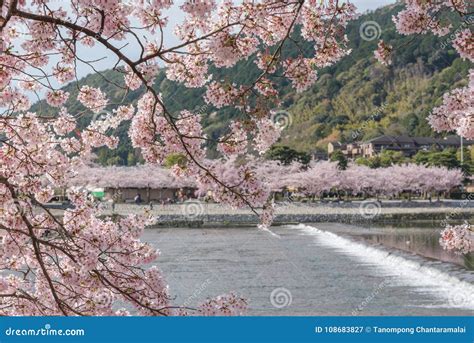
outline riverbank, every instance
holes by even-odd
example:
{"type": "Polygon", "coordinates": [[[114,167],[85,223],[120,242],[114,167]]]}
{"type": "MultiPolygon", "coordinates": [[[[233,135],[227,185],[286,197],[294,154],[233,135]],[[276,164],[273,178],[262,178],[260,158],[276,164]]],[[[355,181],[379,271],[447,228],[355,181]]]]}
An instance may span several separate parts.
{"type": "MultiPolygon", "coordinates": [[[[379,223],[395,223],[409,221],[427,221],[431,222],[447,220],[451,221],[468,220],[474,217],[474,203],[466,201],[432,202],[400,202],[394,201],[380,202],[368,200],[364,201],[333,203],[277,203],[274,225],[283,225],[301,223],[326,222],[356,224],[379,223]]],[[[222,205],[190,201],[181,204],[153,207],[152,212],[161,218],[156,226],[189,227],[214,226],[257,225],[260,219],[248,209],[234,209],[222,205]]],[[[116,213],[133,213],[138,210],[139,206],[130,207],[130,205],[117,205],[115,209],[116,213]]]]}
{"type": "MultiPolygon", "coordinates": [[[[276,212],[275,225],[281,225],[297,223],[329,222],[355,224],[380,223],[398,223],[408,221],[428,221],[428,222],[469,220],[474,218],[474,202],[466,200],[462,201],[455,201],[451,200],[435,202],[421,201],[388,201],[378,202],[374,200],[348,202],[282,203],[276,203],[276,212]]],[[[121,216],[148,212],[159,217],[158,227],[191,227],[214,226],[256,225],[260,220],[249,208],[236,209],[220,204],[201,202],[197,201],[188,201],[181,204],[155,205],[115,204],[105,203],[100,204],[102,215],[106,216],[117,215],[121,216]]],[[[58,208],[52,210],[54,214],[61,216],[63,211],[58,208]]]]}

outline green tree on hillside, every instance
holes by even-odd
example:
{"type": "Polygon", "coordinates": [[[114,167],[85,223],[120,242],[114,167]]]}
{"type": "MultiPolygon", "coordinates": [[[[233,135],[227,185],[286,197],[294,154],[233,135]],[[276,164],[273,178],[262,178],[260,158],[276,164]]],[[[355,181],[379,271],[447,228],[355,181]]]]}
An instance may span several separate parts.
{"type": "Polygon", "coordinates": [[[348,163],[347,159],[343,153],[339,150],[336,150],[331,156],[331,161],[336,162],[337,162],[339,170],[346,170],[348,165],[348,163]]]}
{"type": "Polygon", "coordinates": [[[448,168],[460,168],[460,163],[457,157],[457,153],[456,149],[449,148],[442,151],[419,151],[413,158],[416,164],[421,164],[429,166],[444,166],[448,168]]]}
{"type": "Polygon", "coordinates": [[[287,146],[274,146],[266,153],[265,157],[270,160],[276,160],[280,161],[284,165],[288,165],[294,162],[298,162],[304,165],[308,165],[311,159],[309,154],[304,152],[300,152],[290,148],[287,146]]]}
{"type": "Polygon", "coordinates": [[[406,158],[402,152],[390,150],[383,150],[380,154],[371,158],[360,157],[355,160],[356,164],[360,165],[364,165],[373,168],[377,168],[381,167],[385,168],[397,164],[402,164],[410,161],[406,158]]]}
{"type": "Polygon", "coordinates": [[[380,163],[381,167],[388,167],[395,164],[401,164],[407,161],[407,160],[402,152],[398,151],[388,150],[383,150],[381,154],[380,155],[380,163]]]}
{"type": "Polygon", "coordinates": [[[472,158],[472,154],[471,154],[474,150],[473,148],[470,149],[464,146],[463,151],[463,161],[461,161],[461,149],[460,149],[456,152],[456,156],[459,162],[460,166],[463,170],[466,175],[468,176],[473,175],[474,171],[474,162],[472,158]]]}
{"type": "MultiPolygon", "coordinates": [[[[280,78],[273,79],[277,89],[281,90],[282,109],[292,113],[292,123],[284,130],[280,144],[300,152],[313,150],[325,146],[334,132],[338,132],[338,140],[345,142],[370,139],[383,134],[407,134],[413,136],[434,136],[433,132],[426,119],[432,109],[438,104],[445,91],[465,85],[470,63],[461,59],[451,47],[439,48],[446,38],[427,35],[408,37],[396,34],[392,16],[399,12],[401,6],[396,4],[381,8],[350,22],[347,31],[352,53],[333,66],[318,70],[319,77],[314,86],[302,93],[296,93],[288,82],[280,78]],[[377,46],[377,41],[366,41],[361,38],[359,31],[361,24],[375,19],[382,29],[382,39],[394,46],[404,46],[395,54],[392,67],[388,69],[376,62],[373,53],[377,46]]],[[[181,84],[166,79],[163,68],[155,78],[154,89],[161,95],[171,113],[177,113],[185,108],[202,116],[203,131],[210,138],[207,144],[208,157],[213,158],[219,156],[215,141],[228,131],[228,125],[238,114],[231,106],[217,110],[203,101],[204,88],[186,88],[181,84]]],[[[110,105],[105,109],[111,111],[118,104],[135,104],[143,89],[128,92],[118,90],[113,84],[124,86],[123,73],[111,70],[91,75],[67,85],[61,89],[71,94],[65,105],[71,115],[79,117],[78,125],[81,130],[90,123],[94,113],[86,111],[83,105],[75,100],[82,85],[88,85],[99,88],[107,94],[110,105]]],[[[97,149],[98,161],[102,164],[132,165],[141,161],[137,158],[129,158],[129,153],[134,151],[128,136],[129,123],[125,123],[118,128],[116,135],[120,138],[119,149],[111,150],[104,148],[97,149]]],[[[241,84],[257,76],[260,72],[252,57],[230,68],[218,69],[210,67],[217,79],[241,84]]],[[[43,100],[32,106],[32,111],[39,112],[46,116],[58,112],[43,100]]],[[[309,52],[312,48],[309,43],[284,52],[295,57],[300,48],[309,52]]],[[[293,40],[299,41],[297,32],[293,40]]],[[[371,161],[375,166],[378,161],[371,161]]]]}

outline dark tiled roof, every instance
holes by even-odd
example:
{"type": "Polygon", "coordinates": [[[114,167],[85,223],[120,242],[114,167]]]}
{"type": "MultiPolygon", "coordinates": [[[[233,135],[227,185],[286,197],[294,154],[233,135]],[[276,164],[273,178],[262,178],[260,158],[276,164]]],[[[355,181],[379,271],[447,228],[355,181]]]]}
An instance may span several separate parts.
{"type": "MultiPolygon", "coordinates": [[[[418,145],[435,145],[437,144],[443,146],[460,146],[460,136],[449,136],[443,139],[438,139],[430,137],[420,137],[398,136],[383,135],[364,142],[365,144],[369,143],[378,144],[387,144],[402,145],[411,144],[415,146],[418,145]]],[[[470,140],[464,140],[464,145],[473,145],[474,141],[470,140]]]]}
{"type": "Polygon", "coordinates": [[[438,140],[438,143],[444,145],[460,145],[460,137],[453,136],[449,136],[443,139],[438,140]]]}
{"type": "Polygon", "coordinates": [[[344,145],[339,142],[330,142],[330,144],[331,144],[335,147],[337,147],[346,146],[344,145]]]}
{"type": "Polygon", "coordinates": [[[383,135],[378,137],[377,137],[370,140],[364,143],[384,144],[390,144],[398,142],[396,140],[396,136],[383,135]]]}
{"type": "Polygon", "coordinates": [[[395,136],[394,139],[399,143],[406,144],[408,143],[415,144],[415,142],[413,138],[408,136],[395,136]]]}
{"type": "Polygon", "coordinates": [[[328,144],[332,144],[335,149],[342,150],[346,149],[347,145],[345,144],[343,144],[339,142],[331,142],[328,144]]]}
{"type": "Polygon", "coordinates": [[[421,145],[430,145],[437,144],[437,140],[435,138],[429,137],[415,137],[413,138],[416,144],[421,145]]]}

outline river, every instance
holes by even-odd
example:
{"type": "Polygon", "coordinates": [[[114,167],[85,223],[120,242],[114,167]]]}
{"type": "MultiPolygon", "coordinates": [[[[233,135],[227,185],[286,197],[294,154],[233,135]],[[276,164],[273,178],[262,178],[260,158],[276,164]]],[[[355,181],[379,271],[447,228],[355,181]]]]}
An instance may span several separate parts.
{"type": "Polygon", "coordinates": [[[423,228],[419,227],[401,228],[386,227],[364,228],[349,225],[324,223],[320,224],[285,226],[272,228],[279,238],[253,228],[174,228],[145,230],[144,239],[162,251],[158,264],[164,272],[170,287],[171,294],[175,297],[174,304],[192,307],[202,299],[233,291],[249,300],[248,315],[471,315],[474,308],[474,274],[470,262],[457,255],[445,252],[437,245],[439,227],[423,228]]]}

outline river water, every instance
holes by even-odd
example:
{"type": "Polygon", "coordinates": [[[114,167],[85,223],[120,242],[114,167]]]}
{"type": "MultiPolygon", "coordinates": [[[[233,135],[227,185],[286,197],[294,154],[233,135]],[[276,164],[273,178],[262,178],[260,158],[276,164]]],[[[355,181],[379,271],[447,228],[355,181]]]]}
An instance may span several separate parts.
{"type": "Polygon", "coordinates": [[[253,228],[150,229],[145,232],[144,239],[160,249],[162,253],[158,264],[165,274],[176,305],[194,307],[200,300],[233,291],[249,300],[248,315],[472,315],[474,308],[474,274],[471,262],[459,256],[445,252],[438,246],[439,228],[393,228],[389,227],[363,228],[348,225],[323,223],[307,225],[285,226],[272,228],[279,238],[253,228]]]}

